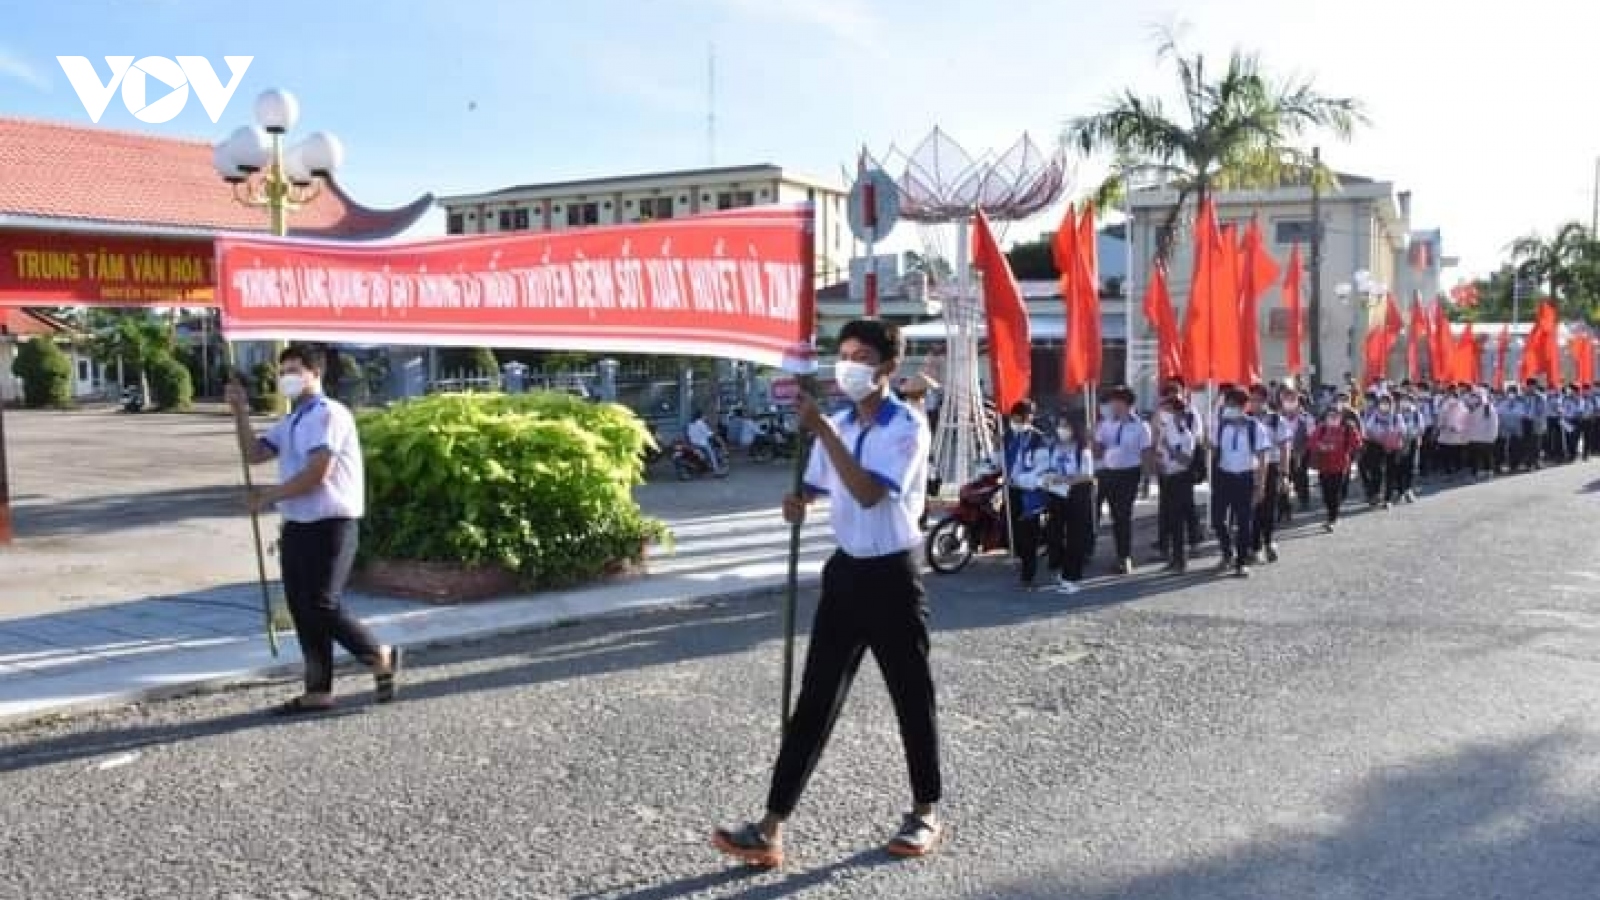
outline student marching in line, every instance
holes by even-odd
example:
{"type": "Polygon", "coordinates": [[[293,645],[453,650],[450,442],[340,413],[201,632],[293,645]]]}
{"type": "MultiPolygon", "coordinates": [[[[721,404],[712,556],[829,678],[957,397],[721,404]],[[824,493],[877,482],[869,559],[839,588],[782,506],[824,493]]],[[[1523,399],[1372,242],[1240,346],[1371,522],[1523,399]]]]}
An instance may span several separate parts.
{"type": "Polygon", "coordinates": [[[1031,400],[1016,401],[1009,412],[1008,425],[1004,440],[1007,486],[1007,511],[1011,518],[1012,538],[1015,554],[1020,562],[1020,577],[1022,589],[1032,589],[1036,578],[1041,536],[1041,519],[1046,503],[1046,495],[1038,483],[1038,477],[1048,460],[1046,439],[1033,425],[1035,406],[1031,400]]]}
{"type": "Polygon", "coordinates": [[[1417,497],[1414,486],[1420,449],[1423,437],[1427,430],[1426,418],[1415,394],[1409,387],[1400,394],[1397,418],[1405,440],[1397,455],[1394,476],[1396,498],[1406,503],[1416,503],[1417,497]]]}
{"type": "Polygon", "coordinates": [[[1495,470],[1497,474],[1509,474],[1515,471],[1518,458],[1522,419],[1516,387],[1513,385],[1506,389],[1494,392],[1494,401],[1499,423],[1496,447],[1495,470]]]}
{"type": "Polygon", "coordinates": [[[1439,474],[1451,479],[1459,474],[1465,462],[1466,448],[1468,443],[1467,424],[1467,410],[1461,396],[1461,388],[1455,384],[1447,388],[1439,413],[1439,474]]]}
{"type": "Polygon", "coordinates": [[[1363,444],[1363,439],[1359,429],[1335,406],[1328,410],[1312,436],[1310,443],[1313,463],[1317,470],[1320,491],[1326,514],[1324,530],[1331,533],[1335,529],[1348,492],[1351,467],[1363,444]]]}
{"type": "Polygon", "coordinates": [[[1040,482],[1048,494],[1046,528],[1047,561],[1050,569],[1057,574],[1056,591],[1069,595],[1077,593],[1092,546],[1094,525],[1093,502],[1095,475],[1092,446],[1084,438],[1084,429],[1079,422],[1063,417],[1057,424],[1055,439],[1048,449],[1048,462],[1040,482]]]}
{"type": "MultiPolygon", "coordinates": [[[[1199,408],[1185,380],[1181,377],[1175,377],[1168,380],[1162,397],[1175,396],[1183,402],[1186,411],[1183,415],[1184,422],[1189,431],[1196,437],[1197,447],[1194,457],[1194,484],[1204,484],[1210,475],[1208,422],[1215,419],[1215,409],[1209,419],[1204,411],[1199,408]]],[[[1192,504],[1186,527],[1190,556],[1201,546],[1204,537],[1198,504],[1192,504]]],[[[1158,546],[1157,550],[1164,557],[1168,555],[1166,549],[1158,546]]]]}
{"type": "Polygon", "coordinates": [[[1198,437],[1191,427],[1186,403],[1176,393],[1166,397],[1156,418],[1156,426],[1153,438],[1159,482],[1158,511],[1158,543],[1165,548],[1168,562],[1165,571],[1175,574],[1185,573],[1187,566],[1187,534],[1190,520],[1194,512],[1194,458],[1198,448],[1198,437]]]}
{"type": "Polygon", "coordinates": [[[1494,446],[1499,434],[1498,412],[1488,399],[1487,392],[1480,388],[1475,388],[1466,397],[1466,425],[1470,462],[1470,474],[1474,481],[1482,477],[1492,477],[1494,473],[1494,446]]]}
{"type": "Polygon", "coordinates": [[[1212,503],[1212,526],[1218,537],[1221,553],[1217,569],[1226,573],[1230,568],[1237,577],[1248,577],[1255,509],[1264,492],[1267,469],[1266,460],[1271,438],[1262,423],[1246,414],[1250,395],[1235,388],[1227,394],[1215,437],[1216,459],[1212,503]]]}
{"type": "Polygon", "coordinates": [[[1389,489],[1389,476],[1394,467],[1393,457],[1397,454],[1404,439],[1394,413],[1392,399],[1381,395],[1366,416],[1363,424],[1364,442],[1360,466],[1366,501],[1369,507],[1390,508],[1389,489]]]}
{"type": "Polygon", "coordinates": [[[1285,389],[1280,393],[1279,412],[1289,424],[1293,432],[1293,438],[1290,445],[1289,475],[1294,494],[1303,513],[1311,510],[1310,466],[1309,439],[1318,424],[1316,417],[1308,407],[1309,398],[1292,389],[1285,389]]]}
{"type": "Polygon", "coordinates": [[[1132,556],[1132,519],[1142,474],[1152,467],[1152,436],[1149,424],[1133,416],[1132,409],[1137,397],[1126,386],[1119,386],[1109,393],[1108,415],[1098,426],[1095,437],[1096,470],[1100,491],[1111,510],[1118,574],[1128,575],[1135,571],[1132,556]]]}
{"type": "Polygon", "coordinates": [[[1280,554],[1275,540],[1276,528],[1279,517],[1279,503],[1287,488],[1287,471],[1284,465],[1292,452],[1293,426],[1270,402],[1267,388],[1258,384],[1251,388],[1250,414],[1262,424],[1269,438],[1269,445],[1265,450],[1266,471],[1255,512],[1256,518],[1249,545],[1251,562],[1259,565],[1263,552],[1267,562],[1276,562],[1280,554]]]}
{"type": "Polygon", "coordinates": [[[799,424],[816,438],[800,494],[783,498],[784,518],[791,523],[803,522],[808,504],[823,495],[830,499],[830,523],[838,548],[825,565],[797,702],[784,734],[770,783],[765,815],[757,822],[713,833],[716,848],[750,865],[769,868],[783,864],[783,831],[817,765],[866,652],[870,649],[883,675],[895,711],[910,776],[913,806],[886,847],[891,856],[916,857],[933,852],[944,830],[935,808],[942,795],[935,692],[931,668],[927,602],[914,550],[923,542],[916,522],[921,509],[931,437],[925,419],[889,395],[888,382],[905,350],[900,329],[873,319],[851,321],[840,330],[836,379],[853,405],[836,415],[825,415],[814,399],[802,394],[798,401],[799,424]]]}

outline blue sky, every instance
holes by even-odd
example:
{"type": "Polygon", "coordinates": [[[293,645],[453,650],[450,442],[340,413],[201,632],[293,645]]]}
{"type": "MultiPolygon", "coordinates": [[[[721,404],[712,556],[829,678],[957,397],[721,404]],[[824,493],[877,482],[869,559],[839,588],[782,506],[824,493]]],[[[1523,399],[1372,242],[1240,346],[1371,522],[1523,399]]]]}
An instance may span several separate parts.
{"type": "MultiPolygon", "coordinates": [[[[234,100],[216,125],[194,99],[172,123],[145,126],[114,97],[100,125],[215,139],[248,120],[253,97],[267,87],[285,87],[300,96],[304,128],[334,130],[348,146],[343,180],[364,202],[392,206],[425,192],[471,192],[522,182],[705,165],[711,157],[706,138],[708,46],[716,45],[717,163],[773,162],[820,174],[836,174],[863,143],[875,149],[913,143],[937,123],[973,149],[1008,146],[1023,130],[1049,142],[1068,116],[1091,110],[1122,85],[1159,90],[1170,80],[1153,65],[1150,31],[1156,23],[1187,22],[1189,42],[1211,53],[1239,45],[1261,50],[1271,68],[1314,75],[1326,91],[1363,97],[1376,123],[1352,144],[1324,151],[1338,168],[1386,178],[1415,193],[1415,225],[1444,228],[1447,252],[1462,254],[1470,269],[1490,266],[1511,237],[1590,215],[1590,190],[1600,146],[1600,119],[1572,112],[1572,96],[1586,98],[1599,14],[1565,0],[1523,0],[1474,10],[1443,0],[1347,0],[1339,4],[1295,4],[1257,0],[1124,0],[1009,0],[989,5],[960,0],[617,0],[490,2],[486,0],[286,1],[262,6],[200,0],[82,0],[70,4],[0,0],[0,113],[89,122],[55,56],[88,55],[106,76],[103,55],[206,55],[225,77],[224,54],[255,56],[234,100]]],[[[1018,227],[1014,236],[1049,227],[1039,221],[1018,227]]],[[[1098,172],[1090,161],[1079,170],[1085,184],[1098,172]]]]}

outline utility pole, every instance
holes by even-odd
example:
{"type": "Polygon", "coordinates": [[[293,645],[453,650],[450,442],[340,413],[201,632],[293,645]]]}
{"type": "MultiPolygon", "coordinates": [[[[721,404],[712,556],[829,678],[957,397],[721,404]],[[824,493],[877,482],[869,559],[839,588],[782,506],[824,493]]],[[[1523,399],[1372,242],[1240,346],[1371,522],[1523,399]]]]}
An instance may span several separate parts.
{"type": "Polygon", "coordinates": [[[1311,200],[1310,273],[1311,278],[1309,311],[1310,325],[1310,337],[1309,358],[1312,371],[1311,386],[1315,389],[1326,383],[1321,350],[1322,252],[1323,235],[1320,192],[1317,176],[1321,163],[1319,146],[1312,149],[1312,169],[1310,175],[1311,200]]]}

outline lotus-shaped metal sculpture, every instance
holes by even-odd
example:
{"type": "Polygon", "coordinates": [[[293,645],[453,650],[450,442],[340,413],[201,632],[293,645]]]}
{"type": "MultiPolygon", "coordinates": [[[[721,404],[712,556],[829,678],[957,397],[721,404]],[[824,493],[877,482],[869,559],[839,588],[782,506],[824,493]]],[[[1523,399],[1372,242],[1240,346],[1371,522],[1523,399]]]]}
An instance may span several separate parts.
{"type": "Polygon", "coordinates": [[[976,157],[937,127],[908,154],[893,146],[880,158],[862,149],[859,165],[883,170],[895,178],[900,192],[900,216],[909,221],[928,224],[952,222],[968,218],[980,207],[992,221],[1022,220],[1043,211],[1061,198],[1070,179],[1065,155],[1060,149],[1047,153],[1025,134],[1003,154],[985,153],[976,157]]]}

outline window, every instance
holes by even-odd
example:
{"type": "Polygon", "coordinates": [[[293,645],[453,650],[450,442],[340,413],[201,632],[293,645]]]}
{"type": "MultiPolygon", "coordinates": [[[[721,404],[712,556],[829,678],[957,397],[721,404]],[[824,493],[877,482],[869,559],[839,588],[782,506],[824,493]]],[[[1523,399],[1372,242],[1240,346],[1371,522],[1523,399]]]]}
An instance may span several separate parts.
{"type": "Polygon", "coordinates": [[[673,217],[674,213],[673,197],[655,197],[640,199],[638,218],[642,221],[669,219],[673,217]]]}
{"type": "Polygon", "coordinates": [[[498,212],[498,230],[503,231],[508,231],[512,229],[512,211],[507,209],[503,209],[498,212]]]}
{"type": "Polygon", "coordinates": [[[460,213],[450,213],[447,218],[447,234],[452,235],[457,235],[464,234],[464,216],[460,213]]]}
{"type": "Polygon", "coordinates": [[[724,210],[749,207],[755,205],[755,194],[750,191],[735,191],[733,192],[722,192],[717,195],[717,210],[724,210]]]}
{"type": "Polygon", "coordinates": [[[518,208],[513,211],[512,220],[512,228],[516,230],[527,230],[530,226],[530,219],[529,210],[525,208],[518,208]]]}
{"type": "Polygon", "coordinates": [[[86,359],[79,359],[77,362],[78,381],[83,382],[87,382],[91,380],[90,362],[86,359]]]}
{"type": "Polygon", "coordinates": [[[566,223],[568,227],[580,227],[596,225],[599,223],[599,204],[593,202],[569,204],[566,209],[566,223]]]}
{"type": "Polygon", "coordinates": [[[1308,220],[1279,220],[1274,223],[1274,239],[1277,244],[1283,245],[1308,243],[1312,240],[1314,232],[1312,222],[1308,220]]]}

